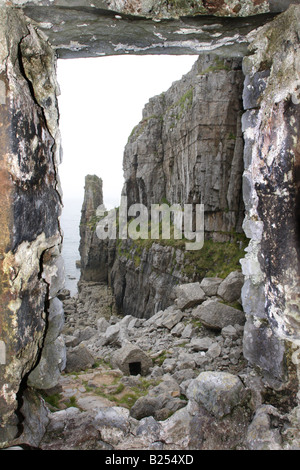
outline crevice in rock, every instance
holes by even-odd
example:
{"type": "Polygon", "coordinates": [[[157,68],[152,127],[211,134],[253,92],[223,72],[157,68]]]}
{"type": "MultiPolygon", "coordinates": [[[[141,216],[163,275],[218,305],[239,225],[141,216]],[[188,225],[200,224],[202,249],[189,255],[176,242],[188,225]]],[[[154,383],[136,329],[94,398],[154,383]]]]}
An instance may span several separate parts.
{"type": "MultiPolygon", "coordinates": [[[[18,45],[18,63],[20,72],[22,76],[26,82],[30,91],[30,94],[35,104],[40,108],[40,107],[36,98],[34,88],[32,83],[26,74],[23,63],[21,47],[22,43],[26,37],[30,36],[29,32],[28,35],[23,38],[22,39],[18,45]]],[[[42,108],[43,117],[45,121],[46,123],[46,121],[43,109],[42,108]]]]}
{"type": "Polygon", "coordinates": [[[18,421],[17,427],[18,431],[16,437],[15,435],[15,439],[18,439],[23,433],[24,428],[23,423],[25,418],[24,417],[21,411],[21,409],[23,405],[23,395],[25,391],[27,388],[27,382],[28,376],[30,372],[25,375],[20,384],[20,387],[16,396],[16,400],[18,405],[16,410],[15,413],[17,417],[18,421]]]}
{"type": "MultiPolygon", "coordinates": [[[[46,285],[46,291],[44,308],[44,312],[45,318],[44,317],[45,326],[44,333],[36,360],[30,371],[29,370],[26,374],[22,380],[20,387],[16,396],[17,403],[18,405],[15,413],[18,419],[18,432],[15,438],[16,440],[22,436],[24,429],[24,417],[21,410],[24,402],[23,397],[24,393],[28,388],[28,378],[33,370],[37,367],[41,359],[42,354],[46,336],[48,329],[49,303],[50,305],[49,296],[50,287],[49,285],[42,276],[44,268],[43,261],[44,256],[47,249],[41,255],[39,263],[40,263],[40,270],[38,274],[38,279],[46,285]]],[[[28,449],[32,447],[31,446],[27,446],[28,449]]]]}

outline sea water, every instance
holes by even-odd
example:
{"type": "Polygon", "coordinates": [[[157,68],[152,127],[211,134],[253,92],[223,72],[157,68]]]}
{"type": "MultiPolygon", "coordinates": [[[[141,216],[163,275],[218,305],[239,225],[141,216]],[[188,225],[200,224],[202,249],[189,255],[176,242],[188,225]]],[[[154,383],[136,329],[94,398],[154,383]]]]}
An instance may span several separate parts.
{"type": "Polygon", "coordinates": [[[77,286],[80,276],[80,269],[76,267],[76,261],[80,260],[79,247],[80,238],[79,229],[81,214],[82,201],[78,199],[64,199],[63,203],[64,205],[61,218],[61,226],[64,235],[63,242],[62,254],[65,266],[65,288],[71,291],[71,296],[74,296],[77,292],[77,286]]]}

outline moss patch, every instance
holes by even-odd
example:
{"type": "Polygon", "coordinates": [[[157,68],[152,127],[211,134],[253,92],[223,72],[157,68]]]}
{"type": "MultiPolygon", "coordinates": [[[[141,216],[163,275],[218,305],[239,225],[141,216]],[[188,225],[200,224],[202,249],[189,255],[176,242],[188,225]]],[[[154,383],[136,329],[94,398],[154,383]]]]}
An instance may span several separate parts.
{"type": "Polygon", "coordinates": [[[118,239],[117,244],[118,255],[132,261],[136,269],[139,268],[144,257],[144,260],[148,254],[143,251],[149,251],[154,243],[162,246],[174,248],[172,260],[172,273],[177,266],[176,250],[181,250],[184,254],[184,260],[181,267],[182,274],[193,280],[200,280],[205,277],[219,277],[224,278],[233,271],[241,271],[240,259],[244,258],[245,254],[245,249],[248,245],[248,240],[243,233],[228,232],[226,234],[231,241],[223,242],[216,242],[212,240],[205,240],[202,250],[186,251],[185,244],[188,240],[182,239],[178,240],[174,238],[174,232],[171,226],[171,237],[169,241],[161,238],[158,240],[146,239],[130,240],[124,241],[118,239]]]}
{"type": "Polygon", "coordinates": [[[184,268],[184,273],[189,277],[197,279],[201,279],[205,277],[217,277],[224,278],[233,271],[241,270],[241,266],[239,260],[245,256],[245,249],[248,244],[248,240],[244,234],[236,234],[232,234],[232,241],[228,242],[215,242],[211,240],[206,240],[202,249],[198,251],[190,251],[185,253],[185,258],[186,264],[184,268]]]}
{"type": "Polygon", "coordinates": [[[225,71],[230,71],[231,69],[231,67],[227,65],[226,66],[225,60],[219,57],[216,57],[214,63],[214,65],[211,65],[203,71],[198,74],[201,75],[205,75],[211,72],[216,72],[224,70],[225,71]]]}

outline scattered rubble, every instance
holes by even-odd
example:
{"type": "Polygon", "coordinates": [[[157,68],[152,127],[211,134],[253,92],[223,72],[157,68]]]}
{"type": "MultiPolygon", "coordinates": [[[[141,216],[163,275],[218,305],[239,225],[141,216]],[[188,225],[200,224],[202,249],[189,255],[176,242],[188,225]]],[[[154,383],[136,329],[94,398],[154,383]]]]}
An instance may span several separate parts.
{"type": "Polygon", "coordinates": [[[78,296],[71,298],[64,291],[62,299],[65,309],[66,319],[64,332],[67,349],[67,366],[56,388],[43,393],[49,408],[47,431],[40,445],[41,449],[163,450],[210,449],[273,449],[282,448],[282,439],[280,431],[286,423],[286,418],[275,407],[263,404],[263,385],[260,378],[250,369],[243,356],[243,336],[245,317],[239,302],[237,281],[240,277],[235,273],[224,280],[208,278],[199,283],[176,287],[174,304],[146,319],[117,315],[109,287],[100,283],[81,282],[78,296]],[[225,297],[235,301],[235,307],[224,302],[225,297]],[[235,293],[229,297],[233,282],[235,293]],[[192,300],[188,302],[189,294],[192,300]]]}

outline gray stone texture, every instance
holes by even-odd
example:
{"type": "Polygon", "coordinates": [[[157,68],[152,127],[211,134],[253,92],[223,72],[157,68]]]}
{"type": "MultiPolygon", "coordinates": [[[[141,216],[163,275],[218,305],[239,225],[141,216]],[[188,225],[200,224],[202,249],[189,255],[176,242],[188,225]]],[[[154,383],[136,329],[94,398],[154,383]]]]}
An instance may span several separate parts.
{"type": "Polygon", "coordinates": [[[221,283],[216,294],[220,297],[225,301],[231,303],[229,302],[234,302],[239,300],[241,296],[241,290],[243,286],[244,282],[244,277],[242,273],[238,271],[234,271],[229,274],[221,283]]]}
{"type": "Polygon", "coordinates": [[[220,330],[225,327],[229,325],[233,325],[237,324],[242,325],[245,323],[245,315],[243,311],[237,309],[222,303],[217,300],[209,299],[199,306],[194,309],[192,313],[193,317],[198,319],[202,324],[208,328],[220,330]]]}
{"type": "Polygon", "coordinates": [[[284,11],[291,1],[284,2],[284,7],[278,7],[278,1],[266,1],[260,4],[255,0],[244,0],[238,8],[235,0],[223,2],[204,2],[200,0],[195,2],[165,3],[158,0],[119,1],[97,1],[91,2],[84,0],[69,1],[56,0],[50,3],[46,0],[38,1],[16,0],[11,3],[23,6],[26,15],[36,23],[56,49],[58,56],[64,58],[87,57],[98,57],[102,55],[131,54],[197,54],[206,51],[217,51],[232,56],[241,56],[246,53],[248,43],[247,34],[270,19],[273,12],[284,11]],[[247,16],[252,17],[250,22],[247,16]],[[217,35],[215,28],[217,23],[217,35]]]}
{"type": "Polygon", "coordinates": [[[176,300],[176,304],[178,308],[182,310],[193,307],[203,302],[206,298],[205,293],[201,287],[199,282],[195,283],[191,283],[180,285],[175,288],[175,295],[177,296],[176,300]]]}
{"type": "Polygon", "coordinates": [[[218,288],[221,283],[224,280],[221,278],[203,278],[200,284],[201,289],[202,288],[206,295],[210,297],[213,296],[217,295],[218,288]]]}
{"type": "Polygon", "coordinates": [[[128,343],[121,348],[116,351],[113,355],[111,361],[113,366],[118,368],[126,375],[130,375],[131,371],[129,366],[133,363],[139,364],[140,372],[141,375],[147,375],[152,364],[150,357],[141,349],[135,345],[128,343]]]}
{"type": "Polygon", "coordinates": [[[203,372],[195,379],[191,383],[188,388],[187,395],[189,399],[196,401],[198,405],[202,406],[217,418],[219,419],[226,415],[230,414],[235,407],[242,404],[247,398],[247,393],[245,388],[239,377],[233,375],[225,372],[217,372],[209,371],[207,372],[203,372]]]}
{"type": "Polygon", "coordinates": [[[70,350],[68,350],[67,354],[66,365],[65,369],[66,373],[73,372],[77,372],[85,370],[91,368],[95,362],[95,360],[93,356],[83,343],[79,345],[70,350]]]}
{"type": "Polygon", "coordinates": [[[246,357],[250,364],[255,365],[261,368],[269,379],[272,381],[272,377],[276,380],[285,381],[287,372],[286,365],[285,348],[284,341],[277,337],[272,330],[269,324],[266,320],[256,319],[249,316],[245,324],[243,345],[244,355],[246,357]]]}

